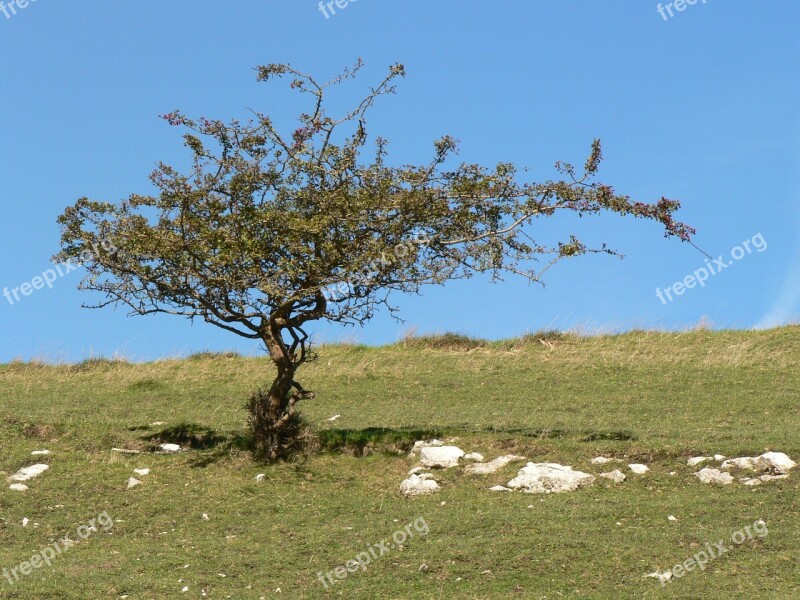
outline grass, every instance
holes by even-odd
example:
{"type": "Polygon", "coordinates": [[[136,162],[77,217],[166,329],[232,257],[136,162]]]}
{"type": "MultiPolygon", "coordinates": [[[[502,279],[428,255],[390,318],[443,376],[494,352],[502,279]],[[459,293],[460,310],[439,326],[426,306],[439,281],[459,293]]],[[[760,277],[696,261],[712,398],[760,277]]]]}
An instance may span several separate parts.
{"type": "Polygon", "coordinates": [[[210,353],[146,364],[100,359],[62,366],[18,362],[0,366],[0,468],[4,477],[29,463],[46,462],[52,466],[22,493],[0,488],[0,568],[12,569],[43,547],[107,511],[116,522],[111,530],[97,533],[15,584],[0,578],[0,598],[325,598],[623,598],[797,598],[800,518],[797,475],[758,487],[701,485],[684,462],[695,454],[754,455],[770,449],[799,458],[800,327],[760,332],[633,333],[589,338],[544,331],[515,340],[489,342],[456,335],[411,339],[387,347],[323,346],[319,361],[303,370],[301,381],[318,394],[302,408],[317,432],[321,451],[291,463],[262,467],[250,461],[243,430],[246,396],[271,376],[268,360],[210,353]],[[651,465],[652,472],[618,486],[604,480],[574,493],[546,496],[489,492],[487,488],[507,482],[521,465],[514,463],[492,477],[468,477],[458,468],[437,475],[443,491],[432,496],[404,500],[397,489],[414,462],[405,456],[414,439],[458,437],[457,446],[492,457],[508,453],[523,454],[531,460],[558,462],[595,474],[609,469],[588,463],[598,453],[651,465]],[[760,518],[768,524],[768,537],[750,541],[665,587],[642,575],[686,560],[708,543],[724,539],[760,518]],[[416,537],[326,590],[316,575],[331,570],[422,516],[429,526],[429,535],[416,537]],[[191,448],[179,455],[114,453],[112,447],[148,450],[165,441],[191,448]],[[139,487],[126,491],[127,479],[141,466],[152,469],[139,487]],[[50,456],[30,457],[30,452],[47,448],[50,456]]]}

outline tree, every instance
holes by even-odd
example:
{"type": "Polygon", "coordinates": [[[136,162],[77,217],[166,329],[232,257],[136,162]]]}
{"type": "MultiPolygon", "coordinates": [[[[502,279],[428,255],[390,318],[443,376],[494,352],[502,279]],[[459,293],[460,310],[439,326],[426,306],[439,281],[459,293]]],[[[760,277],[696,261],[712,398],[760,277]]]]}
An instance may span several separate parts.
{"type": "Polygon", "coordinates": [[[163,116],[171,125],[185,127],[184,141],[193,154],[193,168],[186,174],[161,162],[150,177],[158,192],[152,196],[134,194],[117,204],[80,199],[59,217],[63,244],[57,260],[80,259],[88,270],[80,288],[101,292],[104,300],[92,308],[123,304],[136,315],[167,313],[205,321],[237,335],[263,343],[277,370],[271,385],[254,393],[249,402],[249,418],[257,455],[271,461],[291,454],[300,426],[297,402],[313,396],[296,381],[297,368],[314,357],[306,327],[319,320],[347,324],[363,324],[382,306],[396,312],[389,300],[391,292],[416,293],[421,287],[488,272],[498,280],[503,273],[515,273],[538,283],[543,273],[558,261],[592,252],[617,254],[605,245],[590,249],[571,234],[553,246],[535,241],[528,232],[534,221],[569,211],[581,215],[608,212],[660,222],[666,235],[689,241],[694,230],[672,218],[680,203],[664,198],[652,204],[637,202],[594,180],[602,157],[597,139],[581,172],[569,164],[556,163],[558,178],[540,183],[523,181],[515,165],[452,164],[457,142],[448,136],[434,142],[433,158],[423,164],[392,166],[387,162],[387,141],[378,137],[369,151],[365,116],[378,98],[395,92],[394,81],[406,74],[399,63],[349,113],[334,117],[325,109],[328,89],[355,77],[362,65],[360,61],[326,84],[283,63],[257,67],[258,81],[291,78],[291,88],[309,97],[311,110],[299,116],[300,126],[287,138],[269,116],[255,112],[248,122],[192,119],[176,111],[163,116]]]}

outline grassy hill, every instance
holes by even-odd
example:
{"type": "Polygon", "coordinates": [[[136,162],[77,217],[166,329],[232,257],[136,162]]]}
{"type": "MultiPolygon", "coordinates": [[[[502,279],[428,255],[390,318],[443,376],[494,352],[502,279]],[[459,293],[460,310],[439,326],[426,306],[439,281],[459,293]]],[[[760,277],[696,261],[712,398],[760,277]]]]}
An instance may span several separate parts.
{"type": "Polygon", "coordinates": [[[0,366],[0,468],[4,477],[29,464],[44,462],[51,466],[21,493],[0,487],[0,568],[12,569],[49,544],[105,512],[116,521],[14,583],[0,577],[0,598],[441,598],[800,598],[798,473],[751,489],[737,482],[724,488],[700,484],[685,458],[720,453],[731,457],[780,450],[800,462],[800,326],[760,332],[633,333],[597,338],[545,333],[493,344],[456,336],[413,339],[388,347],[323,346],[318,361],[301,372],[301,381],[318,395],[301,408],[316,431],[318,451],[293,463],[262,467],[250,461],[243,439],[246,395],[272,375],[268,360],[211,354],[143,364],[98,360],[63,367],[21,362],[0,366]],[[397,488],[415,462],[405,457],[413,441],[436,436],[491,458],[514,452],[537,462],[557,462],[596,474],[610,469],[588,462],[600,454],[648,464],[652,472],[617,485],[600,478],[592,487],[565,494],[543,496],[487,490],[514,477],[522,462],[485,477],[467,476],[459,467],[436,475],[443,488],[438,494],[411,499],[401,497],[397,488]],[[642,575],[680,563],[708,544],[722,540],[759,519],[767,523],[769,535],[743,543],[706,566],[664,586],[642,575]],[[327,589],[318,577],[422,518],[429,528],[327,589]],[[188,449],[177,455],[147,453],[161,442],[178,442],[188,449]],[[140,486],[125,489],[134,468],[151,468],[140,486]],[[138,456],[111,452],[111,447],[143,450],[138,456]],[[44,448],[53,454],[33,458],[30,453],[44,448]]]}

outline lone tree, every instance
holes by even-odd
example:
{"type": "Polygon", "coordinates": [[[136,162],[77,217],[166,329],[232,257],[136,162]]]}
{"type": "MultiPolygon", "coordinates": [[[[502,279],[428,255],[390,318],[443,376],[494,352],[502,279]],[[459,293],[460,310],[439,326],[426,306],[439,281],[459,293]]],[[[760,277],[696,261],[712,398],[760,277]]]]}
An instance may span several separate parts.
{"type": "Polygon", "coordinates": [[[570,234],[554,245],[537,242],[528,231],[533,222],[567,211],[583,215],[604,211],[661,222],[666,235],[689,241],[695,230],[672,218],[680,203],[664,198],[652,204],[637,202],[594,180],[602,155],[597,139],[582,170],[556,162],[557,178],[539,183],[522,181],[515,165],[452,164],[457,143],[449,135],[435,142],[431,161],[416,165],[387,165],[387,142],[379,137],[367,147],[366,115],[379,97],[395,92],[394,81],[406,73],[399,63],[349,113],[334,117],[325,107],[328,89],[356,76],[362,65],[360,61],[326,84],[283,63],[257,67],[258,81],[290,78],[291,88],[309,96],[311,112],[299,115],[300,127],[287,137],[268,115],[255,112],[249,122],[192,119],[177,111],[162,116],[172,125],[185,127],[184,144],[193,152],[193,167],[187,174],[160,162],[150,178],[159,192],[155,196],[132,195],[118,204],[80,199],[59,217],[62,233],[59,260],[80,260],[88,270],[80,288],[101,292],[104,300],[91,308],[123,304],[135,314],[167,313],[205,321],[242,337],[262,341],[278,371],[270,386],[253,393],[249,403],[249,419],[257,456],[271,461],[285,457],[295,448],[300,428],[297,402],[313,396],[294,379],[299,366],[313,358],[306,326],[318,320],[347,324],[363,324],[382,306],[395,313],[388,296],[393,292],[418,292],[421,287],[488,272],[495,278],[513,272],[537,283],[544,272],[560,260],[593,252],[617,254],[605,246],[590,249],[570,234]]]}

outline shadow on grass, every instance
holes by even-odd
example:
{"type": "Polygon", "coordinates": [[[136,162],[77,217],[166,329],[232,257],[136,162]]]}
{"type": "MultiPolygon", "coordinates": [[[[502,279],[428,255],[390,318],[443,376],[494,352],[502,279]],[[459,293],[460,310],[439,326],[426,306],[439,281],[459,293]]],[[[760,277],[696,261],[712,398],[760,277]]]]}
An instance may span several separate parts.
{"type": "Polygon", "coordinates": [[[366,428],[361,430],[351,429],[330,429],[317,432],[320,449],[325,452],[343,452],[358,456],[363,456],[376,452],[382,452],[390,454],[407,454],[413,446],[415,441],[431,439],[442,435],[442,430],[403,428],[399,429],[381,428],[366,428]]]}

